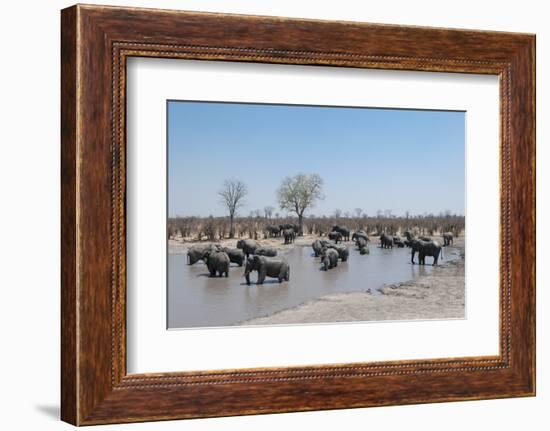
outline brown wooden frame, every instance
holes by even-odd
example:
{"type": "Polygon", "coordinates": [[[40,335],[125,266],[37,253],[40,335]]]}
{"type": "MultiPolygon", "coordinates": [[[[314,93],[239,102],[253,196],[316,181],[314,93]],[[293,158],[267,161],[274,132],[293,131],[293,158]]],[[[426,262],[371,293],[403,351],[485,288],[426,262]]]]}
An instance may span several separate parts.
{"type": "Polygon", "coordinates": [[[535,395],[535,35],[261,17],[79,5],[62,10],[61,42],[62,232],[61,418],[76,425],[330,409],[535,395]],[[493,357],[446,358],[434,360],[342,364],[319,366],[127,375],[125,343],[125,96],[126,59],[133,56],[250,62],[492,74],[500,76],[501,160],[500,355],[493,357]]]}

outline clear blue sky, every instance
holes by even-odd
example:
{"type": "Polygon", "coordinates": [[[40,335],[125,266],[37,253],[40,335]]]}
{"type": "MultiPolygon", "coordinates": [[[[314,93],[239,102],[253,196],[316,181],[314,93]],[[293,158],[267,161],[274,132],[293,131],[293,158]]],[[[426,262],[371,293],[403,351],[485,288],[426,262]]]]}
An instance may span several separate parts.
{"type": "Polygon", "coordinates": [[[464,215],[465,199],[465,112],[252,104],[168,101],[168,174],[169,216],[217,216],[227,214],[216,195],[226,178],[241,179],[248,187],[247,203],[238,214],[245,216],[254,210],[270,205],[282,214],[277,205],[275,193],[283,177],[300,173],[317,173],[323,178],[325,199],[308,213],[318,215],[332,215],[336,209],[353,212],[355,208],[361,208],[369,215],[376,215],[377,210],[390,210],[398,216],[409,210],[412,214],[437,213],[447,210],[464,215]]]}

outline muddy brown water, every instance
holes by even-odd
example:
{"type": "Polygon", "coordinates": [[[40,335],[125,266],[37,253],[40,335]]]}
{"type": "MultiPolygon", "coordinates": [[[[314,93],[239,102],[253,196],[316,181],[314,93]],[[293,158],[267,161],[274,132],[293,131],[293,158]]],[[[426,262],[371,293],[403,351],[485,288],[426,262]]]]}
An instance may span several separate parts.
{"type": "MultiPolygon", "coordinates": [[[[349,242],[350,255],[347,262],[339,262],[338,267],[322,272],[319,258],[314,258],[311,247],[297,246],[287,250],[279,251],[279,255],[284,256],[290,264],[290,281],[279,284],[278,280],[267,278],[263,285],[255,285],[257,272],[251,274],[251,285],[247,286],[243,276],[244,268],[231,264],[229,278],[222,277],[210,278],[206,266],[201,261],[192,266],[187,265],[186,254],[168,254],[168,328],[216,327],[240,324],[247,320],[270,315],[279,311],[297,306],[305,302],[330,294],[370,290],[374,294],[378,294],[378,290],[382,285],[413,280],[432,271],[431,264],[423,266],[410,264],[410,249],[384,249],[371,245],[369,255],[361,256],[349,242]]],[[[443,263],[460,257],[458,250],[452,247],[445,247],[443,263]]],[[[426,258],[429,264],[433,258],[426,258]]]]}

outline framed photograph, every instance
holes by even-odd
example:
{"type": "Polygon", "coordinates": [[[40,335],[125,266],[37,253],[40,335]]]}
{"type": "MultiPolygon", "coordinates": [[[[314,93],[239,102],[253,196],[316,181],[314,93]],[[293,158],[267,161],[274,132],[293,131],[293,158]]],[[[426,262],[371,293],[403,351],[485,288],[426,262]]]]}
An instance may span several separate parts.
{"type": "Polygon", "coordinates": [[[62,10],[62,154],[62,386],[61,415],[66,422],[82,425],[528,396],[535,395],[535,35],[81,5],[62,10]]]}

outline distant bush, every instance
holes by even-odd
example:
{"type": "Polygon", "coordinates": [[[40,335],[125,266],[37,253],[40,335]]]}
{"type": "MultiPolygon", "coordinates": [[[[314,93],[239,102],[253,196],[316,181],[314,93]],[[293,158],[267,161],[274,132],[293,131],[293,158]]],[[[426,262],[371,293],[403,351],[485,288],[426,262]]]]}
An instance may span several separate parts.
{"type": "MultiPolygon", "coordinates": [[[[403,217],[390,216],[360,217],[343,217],[329,216],[304,218],[303,227],[304,234],[320,236],[326,236],[332,229],[333,225],[345,225],[353,231],[361,229],[372,235],[378,235],[384,232],[389,235],[403,234],[408,229],[419,235],[440,235],[444,232],[451,232],[456,236],[463,235],[465,227],[465,219],[463,215],[446,215],[430,215],[403,217]]],[[[168,237],[173,239],[178,238],[195,241],[207,240],[212,241],[229,238],[230,232],[230,222],[229,217],[176,217],[168,219],[168,237]]],[[[235,217],[234,222],[235,237],[259,239],[266,237],[265,227],[269,225],[276,225],[288,223],[297,224],[297,217],[277,217],[269,218],[254,216],[247,217],[235,217]]]]}

